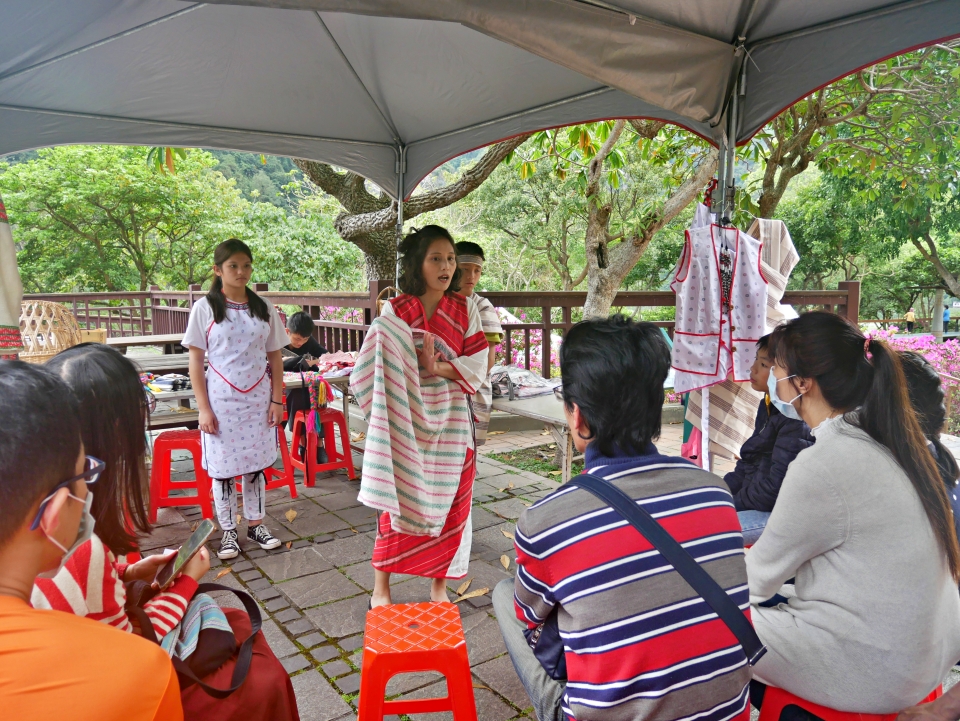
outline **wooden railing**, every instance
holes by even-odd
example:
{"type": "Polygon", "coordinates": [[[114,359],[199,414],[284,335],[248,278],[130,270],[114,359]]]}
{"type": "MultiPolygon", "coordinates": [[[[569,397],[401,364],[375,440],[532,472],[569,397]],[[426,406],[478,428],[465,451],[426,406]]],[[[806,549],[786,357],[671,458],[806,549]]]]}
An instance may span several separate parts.
{"type": "MultiPolygon", "coordinates": [[[[26,298],[50,300],[62,303],[72,310],[82,328],[106,328],[110,337],[120,336],[181,333],[185,331],[192,304],[204,294],[198,285],[184,291],[166,291],[154,288],[147,292],[59,294],[30,295],[26,298]]],[[[540,317],[504,325],[503,354],[512,359],[515,350],[521,350],[524,367],[537,369],[544,377],[550,377],[552,366],[553,335],[561,335],[575,323],[586,300],[586,292],[501,291],[483,293],[495,306],[508,309],[517,316],[525,311],[540,317]],[[541,362],[535,363],[535,351],[539,351],[541,362]]],[[[303,292],[269,291],[267,284],[255,284],[255,290],[276,305],[302,308],[314,319],[316,338],[329,350],[358,350],[376,312],[378,295],[391,284],[387,281],[370,282],[368,293],[303,292]],[[353,311],[356,320],[330,319],[330,310],[353,311]]],[[[837,291],[787,291],[782,301],[800,311],[817,308],[837,312],[858,323],[860,296],[860,282],[840,282],[837,291]]],[[[616,294],[614,308],[632,315],[637,309],[675,306],[675,295],[668,291],[626,291],[616,294]]],[[[672,335],[674,321],[654,321],[672,335]]]]}

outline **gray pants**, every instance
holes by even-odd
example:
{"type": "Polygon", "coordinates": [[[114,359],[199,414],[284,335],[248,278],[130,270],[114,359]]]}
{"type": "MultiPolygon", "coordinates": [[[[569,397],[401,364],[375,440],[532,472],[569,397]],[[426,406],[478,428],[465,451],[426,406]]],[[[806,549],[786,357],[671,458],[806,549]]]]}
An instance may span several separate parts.
{"type": "MultiPolygon", "coordinates": [[[[234,478],[214,479],[212,483],[215,509],[221,530],[235,530],[238,511],[238,502],[234,478]]],[[[242,478],[243,508],[243,516],[248,521],[262,521],[265,515],[264,500],[266,479],[262,471],[254,473],[244,474],[242,478]]]]}
{"type": "Polygon", "coordinates": [[[526,626],[517,619],[514,604],[514,579],[504,579],[495,587],[492,597],[493,606],[508,653],[520,680],[532,702],[538,721],[567,721],[561,705],[566,686],[565,682],[552,679],[546,672],[534,655],[523,633],[526,626]]]}

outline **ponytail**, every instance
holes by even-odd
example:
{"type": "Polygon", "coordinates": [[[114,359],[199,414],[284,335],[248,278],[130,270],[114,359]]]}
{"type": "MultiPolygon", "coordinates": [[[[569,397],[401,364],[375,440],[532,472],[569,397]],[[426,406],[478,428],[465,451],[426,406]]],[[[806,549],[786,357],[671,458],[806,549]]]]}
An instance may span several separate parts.
{"type": "MultiPolygon", "coordinates": [[[[214,323],[222,323],[226,316],[226,305],[227,301],[222,289],[223,285],[220,276],[215,276],[206,297],[214,315],[214,323]]],[[[253,262],[253,256],[249,247],[238,239],[232,238],[219,244],[214,251],[214,265],[220,267],[232,256],[239,253],[245,254],[253,262]]],[[[251,316],[268,323],[270,322],[270,314],[268,304],[250,288],[246,288],[246,293],[249,312],[251,316]]]]}
{"type": "Polygon", "coordinates": [[[907,384],[899,357],[885,342],[868,338],[847,319],[833,313],[817,311],[805,314],[777,328],[770,336],[770,355],[791,374],[816,380],[824,399],[832,408],[846,413],[846,420],[861,429],[890,451],[913,485],[946,558],[953,578],[960,581],[960,549],[944,484],[909,398],[907,384]]]}

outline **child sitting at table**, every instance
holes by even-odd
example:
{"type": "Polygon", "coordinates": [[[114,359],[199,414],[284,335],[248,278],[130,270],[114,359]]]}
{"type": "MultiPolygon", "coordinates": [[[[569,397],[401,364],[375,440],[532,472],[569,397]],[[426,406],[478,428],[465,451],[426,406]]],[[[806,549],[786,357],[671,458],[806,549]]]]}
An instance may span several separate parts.
{"type": "Polygon", "coordinates": [[[745,545],[753,545],[762,533],[775,502],[788,466],[801,450],[813,444],[814,440],[807,425],[797,417],[794,406],[787,406],[787,416],[772,405],[767,391],[772,361],[769,356],[767,347],[770,336],[766,334],[757,341],[757,355],[749,373],[752,389],[765,393],[758,407],[753,434],[743,445],[735,469],[723,477],[731,491],[741,524],[745,545]]]}
{"type": "MultiPolygon", "coordinates": [[[[290,316],[286,323],[286,331],[290,341],[286,349],[298,355],[284,359],[284,371],[304,371],[316,366],[319,358],[328,352],[313,336],[314,322],[306,312],[300,311],[290,316]]],[[[298,411],[310,412],[309,390],[305,388],[287,389],[286,396],[288,419],[288,430],[292,431],[295,416],[298,411]]],[[[321,464],[328,462],[328,456],[322,445],[322,434],[318,439],[316,463],[321,464]]],[[[306,456],[306,436],[303,436],[300,450],[301,458],[306,456]]]]}

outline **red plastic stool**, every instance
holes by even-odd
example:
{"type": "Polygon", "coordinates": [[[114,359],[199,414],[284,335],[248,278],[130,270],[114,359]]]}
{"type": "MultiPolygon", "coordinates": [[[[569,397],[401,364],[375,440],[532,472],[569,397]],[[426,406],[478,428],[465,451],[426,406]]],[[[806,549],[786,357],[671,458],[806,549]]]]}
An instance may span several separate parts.
{"type": "Polygon", "coordinates": [[[306,426],[307,413],[299,410],[294,418],[292,445],[290,456],[292,467],[300,469],[304,474],[304,484],[309,487],[315,486],[315,473],[340,469],[345,469],[351,481],[356,478],[349,439],[343,412],[328,408],[317,411],[324,436],[324,448],[328,457],[328,463],[320,464],[316,463],[317,437],[315,430],[306,426]],[[337,450],[335,440],[334,423],[340,428],[341,450],[337,450]],[[300,449],[303,436],[306,435],[306,456],[304,457],[300,449]]]}
{"type": "Polygon", "coordinates": [[[200,430],[175,430],[161,432],[154,441],[150,488],[150,503],[149,522],[156,523],[158,510],[162,507],[199,505],[204,518],[214,518],[211,500],[211,479],[201,465],[202,456],[200,430]],[[173,450],[186,450],[192,454],[195,474],[195,479],[184,481],[171,481],[171,455],[173,450]],[[196,496],[170,496],[171,491],[196,489],[196,496]]]}
{"type": "Polygon", "coordinates": [[[381,721],[384,715],[452,711],[455,721],[476,721],[477,717],[468,655],[458,609],[450,602],[397,604],[376,607],[367,613],[364,643],[358,713],[358,721],[381,721]],[[448,697],[434,698],[384,701],[385,689],[390,679],[398,673],[433,671],[443,674],[447,681],[448,697]]]}
{"type": "Polygon", "coordinates": [[[265,490],[273,490],[279,488],[288,487],[292,498],[297,498],[297,493],[294,474],[295,467],[292,463],[290,451],[287,442],[283,425],[278,425],[277,434],[283,468],[282,470],[271,467],[264,469],[264,474],[266,482],[265,490]]]}
{"type": "MultiPolygon", "coordinates": [[[[779,721],[783,709],[789,705],[795,705],[808,711],[825,721],[894,721],[899,713],[881,714],[874,714],[840,711],[819,705],[798,697],[783,689],[776,687],[768,686],[765,691],[758,721],[779,721]]],[[[929,703],[943,695],[942,686],[939,686],[928,696],[919,703],[929,703]]]]}

